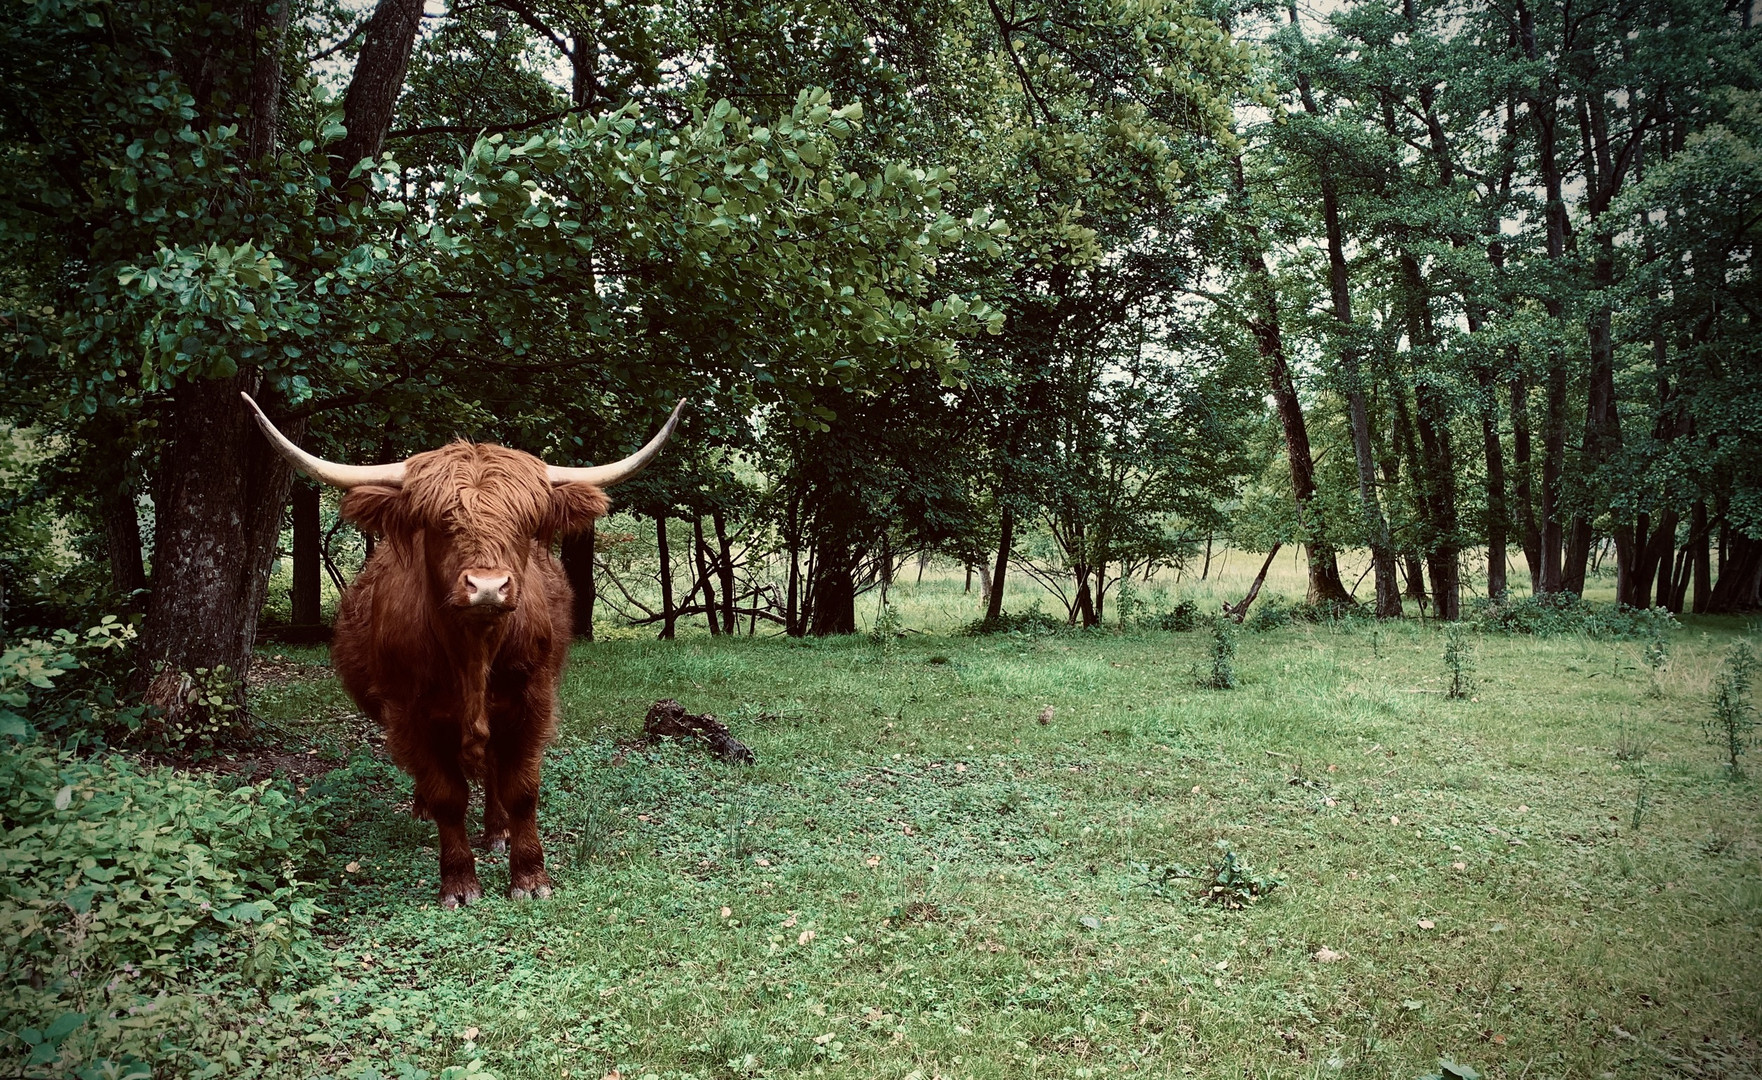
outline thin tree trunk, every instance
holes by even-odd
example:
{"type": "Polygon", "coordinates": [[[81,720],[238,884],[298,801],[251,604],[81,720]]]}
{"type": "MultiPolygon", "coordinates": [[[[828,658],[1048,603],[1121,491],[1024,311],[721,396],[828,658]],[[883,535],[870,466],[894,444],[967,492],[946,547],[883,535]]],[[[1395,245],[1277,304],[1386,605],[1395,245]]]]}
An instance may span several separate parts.
{"type": "Polygon", "coordinates": [[[1700,615],[1706,611],[1711,597],[1711,572],[1709,547],[1710,531],[1707,506],[1705,500],[1697,500],[1694,505],[1691,518],[1691,536],[1696,538],[1693,542],[1692,565],[1693,569],[1692,612],[1700,615]]]}
{"type": "Polygon", "coordinates": [[[596,529],[591,524],[587,529],[564,538],[560,545],[560,559],[573,593],[572,610],[574,636],[580,640],[593,641],[593,620],[597,597],[597,584],[595,572],[596,529]]]}
{"type": "Polygon", "coordinates": [[[99,484],[98,507],[104,534],[106,551],[110,567],[112,587],[132,610],[140,601],[140,592],[148,587],[143,561],[143,544],[133,486],[123,474],[113,480],[99,484]]]}
{"type": "Polygon", "coordinates": [[[1483,449],[1486,465],[1487,535],[1488,560],[1487,595],[1490,599],[1500,599],[1509,592],[1506,549],[1509,518],[1503,450],[1499,429],[1495,379],[1491,369],[1483,367],[1476,372],[1482,392],[1482,423],[1483,449]]]}
{"type": "Polygon", "coordinates": [[[292,483],[291,493],[293,534],[291,609],[291,624],[304,627],[316,626],[321,623],[320,493],[319,489],[306,481],[292,483]]]}
{"type": "Polygon", "coordinates": [[[712,508],[712,522],[717,543],[717,563],[722,589],[723,620],[725,632],[730,635],[737,634],[736,593],[736,576],[731,542],[727,529],[725,514],[720,507],[712,508]]]}
{"type": "MultiPolygon", "coordinates": [[[[1345,258],[1337,179],[1326,153],[1315,156],[1329,256],[1330,294],[1336,320],[1343,329],[1341,346],[1337,350],[1341,380],[1346,397],[1354,450],[1360,510],[1370,550],[1376,590],[1375,613],[1379,619],[1402,617],[1403,612],[1396,576],[1393,547],[1389,527],[1376,491],[1376,464],[1361,373],[1359,348],[1351,342],[1353,321],[1347,262],[1345,258]]],[[[1306,72],[1297,72],[1297,82],[1303,104],[1311,117],[1321,117],[1306,72]]],[[[1296,5],[1287,6],[1291,24],[1301,32],[1296,5]]]]}
{"type": "MultiPolygon", "coordinates": [[[[1320,532],[1310,510],[1315,491],[1314,466],[1307,429],[1283,344],[1276,289],[1262,249],[1258,229],[1250,225],[1250,243],[1241,251],[1241,262],[1252,298],[1248,323],[1269,380],[1270,388],[1283,430],[1300,529],[1304,530],[1308,564],[1308,603],[1349,606],[1355,605],[1339,574],[1335,552],[1319,536],[1307,535],[1320,532]]],[[[1242,161],[1239,155],[1234,160],[1234,182],[1238,198],[1246,199],[1246,185],[1242,161]]]]}
{"type": "Polygon", "coordinates": [[[987,621],[995,621],[1001,617],[1005,582],[1009,559],[1013,546],[1015,521],[1013,508],[1006,503],[1001,512],[999,549],[987,586],[986,611],[985,617],[987,621]]]}
{"type": "Polygon", "coordinates": [[[1283,545],[1276,542],[1268,553],[1244,598],[1235,605],[1224,603],[1223,608],[1224,614],[1237,623],[1241,623],[1250,607],[1257,597],[1264,583],[1267,574],[1274,559],[1283,545]]]}
{"type": "Polygon", "coordinates": [[[1537,524],[1532,493],[1531,429],[1529,421],[1527,385],[1521,374],[1513,377],[1510,384],[1513,437],[1513,461],[1518,520],[1524,553],[1531,580],[1531,594],[1541,593],[1541,578],[1543,567],[1541,534],[1537,524]]]}
{"type": "Polygon", "coordinates": [[[662,597],[662,628],[659,634],[660,640],[675,640],[677,614],[674,606],[672,565],[667,530],[667,516],[664,511],[655,515],[657,546],[660,568],[660,582],[662,597]]]}
{"type": "Polygon", "coordinates": [[[708,559],[708,545],[705,538],[701,515],[693,513],[693,552],[699,580],[704,596],[704,612],[708,628],[712,637],[717,636],[722,632],[715,588],[712,582],[711,570],[708,559]]]}

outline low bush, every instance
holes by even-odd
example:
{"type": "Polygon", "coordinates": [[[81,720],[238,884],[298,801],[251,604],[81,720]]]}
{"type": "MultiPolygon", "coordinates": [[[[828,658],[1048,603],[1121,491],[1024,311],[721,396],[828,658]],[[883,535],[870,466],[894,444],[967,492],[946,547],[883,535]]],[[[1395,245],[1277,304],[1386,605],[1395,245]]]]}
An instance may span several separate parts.
{"type": "Polygon", "coordinates": [[[268,782],[228,789],[165,769],[143,771],[116,754],[85,760],[40,745],[19,745],[0,761],[0,943],[9,959],[0,992],[0,1061],[66,1074],[82,1067],[125,1067],[130,1060],[158,1060],[161,1040],[182,1026],[179,1006],[197,986],[207,992],[267,987],[320,955],[309,931],[316,907],[296,871],[322,847],[312,809],[268,782]]]}
{"type": "Polygon", "coordinates": [[[1066,632],[1071,629],[1068,623],[1042,610],[1037,603],[1024,612],[1018,613],[1002,612],[997,618],[982,618],[967,624],[958,632],[966,636],[978,636],[1009,633],[1021,634],[1029,636],[1042,636],[1066,632]]]}
{"type": "Polygon", "coordinates": [[[1467,619],[1482,632],[1544,636],[1583,634],[1595,638],[1633,640],[1651,640],[1680,625],[1668,610],[1660,608],[1637,609],[1624,605],[1596,605],[1568,592],[1474,601],[1467,619]]]}
{"type": "Polygon", "coordinates": [[[226,790],[208,781],[162,769],[142,772],[120,755],[84,760],[46,747],[17,746],[0,763],[0,940],[10,961],[0,991],[0,1029],[14,1034],[0,1046],[0,1061],[16,1058],[29,1067],[55,1064],[54,1074],[163,1058],[162,1040],[184,1027],[183,1009],[197,1007],[194,994],[267,988],[321,955],[309,932],[316,908],[297,870],[322,848],[313,808],[268,782],[226,790]]]}
{"type": "Polygon", "coordinates": [[[1191,599],[1183,599],[1177,603],[1172,610],[1148,616],[1145,621],[1151,628],[1171,632],[1187,632],[1196,629],[1200,623],[1201,613],[1198,604],[1191,599]]]}

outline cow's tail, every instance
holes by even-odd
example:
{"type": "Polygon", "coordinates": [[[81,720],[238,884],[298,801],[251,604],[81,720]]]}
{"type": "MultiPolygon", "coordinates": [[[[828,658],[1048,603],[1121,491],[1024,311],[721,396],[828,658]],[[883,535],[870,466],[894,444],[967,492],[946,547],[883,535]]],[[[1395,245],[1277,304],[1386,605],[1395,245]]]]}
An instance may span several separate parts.
{"type": "Polygon", "coordinates": [[[461,729],[460,761],[467,778],[480,780],[486,776],[485,762],[487,746],[490,735],[487,710],[481,707],[469,710],[461,729]]]}

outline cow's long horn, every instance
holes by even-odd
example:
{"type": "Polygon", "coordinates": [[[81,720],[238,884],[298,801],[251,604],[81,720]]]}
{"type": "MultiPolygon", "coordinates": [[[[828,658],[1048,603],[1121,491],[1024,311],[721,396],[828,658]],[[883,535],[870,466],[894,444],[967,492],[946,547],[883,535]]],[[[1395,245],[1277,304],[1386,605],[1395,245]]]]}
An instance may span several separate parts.
{"type": "Polygon", "coordinates": [[[667,442],[677,425],[686,401],[682,397],[658,433],[644,446],[633,454],[617,462],[591,467],[563,467],[547,464],[549,480],[554,485],[572,482],[585,482],[604,488],[633,478],[655,458],[667,442]]]}
{"type": "Polygon", "coordinates": [[[286,437],[273,425],[249,395],[241,392],[241,396],[252,411],[258,425],[275,449],[298,470],[314,480],[343,489],[369,484],[401,487],[405,474],[405,464],[401,462],[374,466],[358,466],[331,462],[309,454],[286,437]]]}

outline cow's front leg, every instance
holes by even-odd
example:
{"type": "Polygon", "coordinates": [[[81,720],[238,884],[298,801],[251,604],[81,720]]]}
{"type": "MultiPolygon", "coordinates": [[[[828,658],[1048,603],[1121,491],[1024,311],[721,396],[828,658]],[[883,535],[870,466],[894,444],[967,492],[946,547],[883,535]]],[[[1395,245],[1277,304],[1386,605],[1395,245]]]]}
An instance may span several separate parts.
{"type": "Polygon", "coordinates": [[[543,744],[526,725],[510,724],[492,740],[491,769],[495,775],[494,784],[506,822],[509,857],[509,895],[511,899],[544,898],[551,896],[552,883],[545,870],[543,850],[536,821],[543,744]]]}
{"type": "Polygon", "coordinates": [[[433,755],[415,778],[417,797],[427,808],[438,827],[440,851],[440,901],[443,907],[451,909],[470,904],[483,895],[475,870],[475,860],[464,823],[469,796],[469,787],[453,753],[444,757],[433,755]]]}

